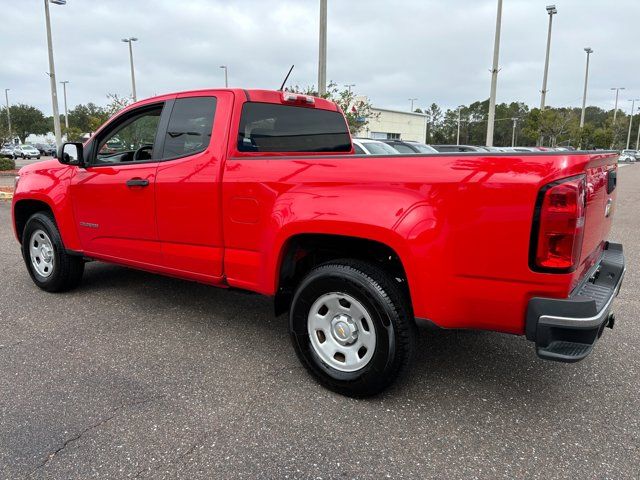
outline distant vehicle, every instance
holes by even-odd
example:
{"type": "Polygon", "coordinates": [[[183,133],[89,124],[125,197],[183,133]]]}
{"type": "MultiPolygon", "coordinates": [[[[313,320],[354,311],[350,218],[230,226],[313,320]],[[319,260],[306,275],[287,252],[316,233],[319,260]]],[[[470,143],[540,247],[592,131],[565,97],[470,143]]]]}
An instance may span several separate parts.
{"type": "Polygon", "coordinates": [[[0,157],[5,157],[12,158],[13,154],[14,146],[10,144],[4,144],[0,150],[0,157]]]}
{"type": "Polygon", "coordinates": [[[422,143],[413,141],[407,141],[388,139],[390,140],[382,140],[385,144],[389,145],[395,149],[399,153],[404,153],[410,154],[419,153],[437,153],[439,152],[432,147],[422,143]]]}
{"type": "Polygon", "coordinates": [[[55,156],[56,152],[56,146],[51,144],[44,144],[40,143],[35,145],[36,149],[37,148],[41,155],[46,156],[55,156]]]}
{"type": "Polygon", "coordinates": [[[624,149],[626,150],[622,150],[621,154],[622,154],[634,157],[636,161],[639,160],[640,160],[640,150],[624,149]]]}
{"type": "Polygon", "coordinates": [[[30,145],[19,145],[14,148],[12,155],[14,159],[20,157],[24,159],[31,158],[35,158],[40,159],[41,155],[39,151],[34,147],[30,145]]]}
{"type": "Polygon", "coordinates": [[[377,154],[390,155],[397,155],[399,152],[392,147],[383,142],[377,140],[360,138],[355,138],[351,141],[353,141],[354,149],[356,154],[379,155],[377,154]]]}
{"type": "Polygon", "coordinates": [[[436,151],[444,153],[472,152],[487,152],[483,147],[472,146],[468,145],[433,145],[433,147],[436,151]]]}
{"type": "Polygon", "coordinates": [[[637,152],[633,150],[624,150],[620,153],[618,162],[630,163],[634,163],[638,160],[636,156],[637,152]]]}

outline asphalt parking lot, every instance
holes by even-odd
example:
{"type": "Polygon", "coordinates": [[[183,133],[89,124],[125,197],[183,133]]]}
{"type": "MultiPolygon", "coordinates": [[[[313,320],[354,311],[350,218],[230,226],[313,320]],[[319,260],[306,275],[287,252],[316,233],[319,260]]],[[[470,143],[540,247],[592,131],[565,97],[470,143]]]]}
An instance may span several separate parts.
{"type": "Polygon", "coordinates": [[[383,395],[370,400],[354,400],[335,395],[316,384],[299,365],[288,339],[286,317],[273,318],[270,299],[234,291],[228,291],[93,262],[87,265],[83,285],[72,293],[52,295],[38,290],[28,277],[11,230],[9,201],[0,203],[0,478],[456,478],[640,478],[640,237],[640,165],[621,167],[613,240],[625,244],[628,272],[616,304],[617,328],[606,332],[593,354],[581,363],[568,365],[540,361],[525,338],[482,332],[421,330],[417,360],[407,379],[383,395]]]}

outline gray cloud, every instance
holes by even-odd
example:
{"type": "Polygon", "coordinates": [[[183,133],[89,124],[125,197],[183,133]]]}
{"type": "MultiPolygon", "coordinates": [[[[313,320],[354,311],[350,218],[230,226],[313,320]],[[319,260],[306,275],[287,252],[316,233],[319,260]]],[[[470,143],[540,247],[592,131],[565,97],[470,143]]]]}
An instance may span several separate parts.
{"type": "MultiPolygon", "coordinates": [[[[127,46],[119,39],[135,35],[141,40],[134,45],[138,98],[187,89],[223,86],[223,74],[218,65],[229,65],[230,86],[277,88],[291,63],[296,65],[290,81],[304,86],[316,83],[318,0],[69,0],[66,6],[51,5],[57,80],[69,80],[69,105],[88,102],[105,103],[107,93],[129,94],[130,88],[127,46]]],[[[418,97],[417,107],[435,102],[450,107],[488,97],[496,7],[496,0],[329,0],[328,77],[340,84],[355,83],[357,93],[369,96],[377,106],[408,109],[408,97],[418,97]]],[[[637,0],[598,1],[594,0],[557,0],[559,13],[555,18],[547,104],[580,106],[585,58],[583,46],[593,47],[589,103],[611,109],[613,102],[611,86],[627,86],[624,98],[640,97],[638,66],[640,58],[636,35],[640,4],[637,0]]],[[[47,112],[51,112],[43,5],[39,0],[2,1],[2,63],[0,88],[11,88],[11,103],[32,103],[47,112]]],[[[546,0],[504,0],[498,101],[523,101],[535,107],[539,100],[547,27],[546,0]]]]}

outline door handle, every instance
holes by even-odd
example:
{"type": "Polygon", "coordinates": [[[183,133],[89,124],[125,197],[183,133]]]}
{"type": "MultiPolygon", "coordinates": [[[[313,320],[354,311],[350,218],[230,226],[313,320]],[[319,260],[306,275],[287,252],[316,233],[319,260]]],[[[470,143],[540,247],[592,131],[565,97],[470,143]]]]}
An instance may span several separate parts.
{"type": "Polygon", "coordinates": [[[126,185],[129,187],[145,187],[149,185],[149,181],[147,179],[137,178],[133,178],[126,181],[126,185]]]}

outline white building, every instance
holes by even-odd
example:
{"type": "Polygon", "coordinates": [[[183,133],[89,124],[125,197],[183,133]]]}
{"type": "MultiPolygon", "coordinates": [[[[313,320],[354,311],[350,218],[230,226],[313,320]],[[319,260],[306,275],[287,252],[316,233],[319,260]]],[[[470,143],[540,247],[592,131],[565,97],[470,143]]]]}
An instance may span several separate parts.
{"type": "Polygon", "coordinates": [[[369,120],[369,122],[357,135],[361,137],[376,139],[398,139],[425,142],[428,116],[424,114],[412,112],[387,109],[384,108],[372,107],[372,116],[369,120]]]}

